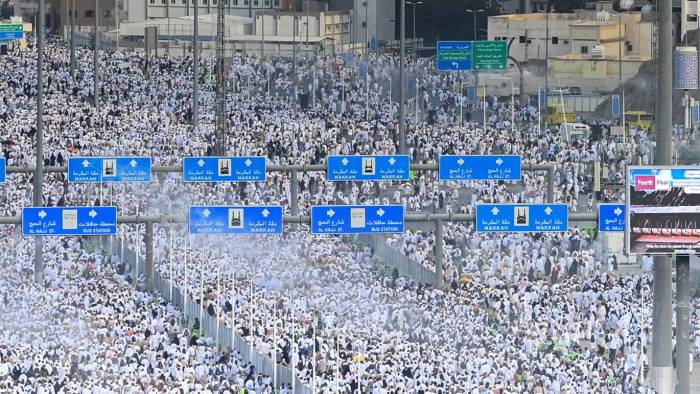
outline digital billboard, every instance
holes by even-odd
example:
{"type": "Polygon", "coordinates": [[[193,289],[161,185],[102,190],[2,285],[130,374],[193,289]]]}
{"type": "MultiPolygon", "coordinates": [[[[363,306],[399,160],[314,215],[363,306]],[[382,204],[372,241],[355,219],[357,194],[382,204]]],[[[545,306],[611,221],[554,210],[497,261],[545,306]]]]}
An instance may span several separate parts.
{"type": "Polygon", "coordinates": [[[626,236],[627,250],[629,254],[653,254],[658,255],[679,254],[679,255],[700,253],[700,167],[669,167],[657,166],[655,167],[629,167],[627,175],[627,216],[626,236]]]}

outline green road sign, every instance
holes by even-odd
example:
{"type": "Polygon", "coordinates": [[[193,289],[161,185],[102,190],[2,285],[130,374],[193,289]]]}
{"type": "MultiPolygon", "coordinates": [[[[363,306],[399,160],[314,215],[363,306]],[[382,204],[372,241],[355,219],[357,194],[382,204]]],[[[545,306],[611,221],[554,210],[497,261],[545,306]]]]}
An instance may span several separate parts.
{"type": "Polygon", "coordinates": [[[477,70],[506,70],[507,66],[507,41],[476,41],[473,43],[474,69],[477,70]]]}
{"type": "Polygon", "coordinates": [[[23,25],[21,24],[0,24],[0,32],[22,32],[23,30],[23,25]]]}

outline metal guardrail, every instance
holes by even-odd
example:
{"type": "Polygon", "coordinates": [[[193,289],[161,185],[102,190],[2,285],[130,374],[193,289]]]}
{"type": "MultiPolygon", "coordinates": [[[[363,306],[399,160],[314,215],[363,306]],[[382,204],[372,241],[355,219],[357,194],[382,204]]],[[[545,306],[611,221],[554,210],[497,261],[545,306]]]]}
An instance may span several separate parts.
{"type": "Polygon", "coordinates": [[[409,277],[421,283],[436,286],[438,283],[436,273],[420,265],[403,254],[396,250],[386,245],[386,238],[367,235],[364,234],[357,237],[360,242],[372,248],[374,254],[382,259],[382,261],[394,268],[403,276],[409,277]]]}
{"type": "MultiPolygon", "coordinates": [[[[292,384],[292,372],[290,368],[277,364],[270,358],[258,352],[242,337],[222,322],[217,325],[216,317],[210,315],[196,302],[191,298],[184,299],[182,291],[160,275],[157,270],[153,274],[154,284],[154,292],[160,295],[169,302],[178,307],[188,319],[199,319],[201,315],[200,327],[207,336],[219,339],[217,344],[220,348],[227,347],[237,350],[243,359],[255,366],[256,372],[270,376],[274,375],[276,367],[278,384],[292,384]]],[[[111,237],[101,237],[100,243],[103,251],[115,252],[121,261],[140,267],[139,273],[143,274],[146,266],[140,258],[138,264],[136,253],[130,248],[125,246],[122,240],[117,239],[115,243],[111,237]]],[[[304,385],[295,375],[294,394],[312,394],[311,389],[304,385]]]]}

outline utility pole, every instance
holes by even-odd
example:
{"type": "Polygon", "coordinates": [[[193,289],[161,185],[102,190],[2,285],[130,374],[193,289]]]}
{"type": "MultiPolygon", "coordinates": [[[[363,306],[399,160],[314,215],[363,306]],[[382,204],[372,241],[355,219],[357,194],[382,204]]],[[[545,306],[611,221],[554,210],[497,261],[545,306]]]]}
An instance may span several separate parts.
{"type": "MultiPolygon", "coordinates": [[[[545,75],[545,96],[548,99],[549,91],[548,85],[549,71],[549,54],[548,56],[549,48],[549,1],[547,1],[545,11],[546,24],[545,31],[546,29],[545,56],[545,68],[546,66],[545,75]]],[[[545,118],[545,128],[547,125],[546,116],[545,118]]],[[[544,100],[547,102],[549,100],[544,100]]]]}
{"type": "MultiPolygon", "coordinates": [[[[44,33],[45,9],[45,0],[39,0],[38,5],[37,28],[37,94],[36,141],[35,164],[36,168],[34,173],[33,184],[33,203],[35,207],[39,207],[43,206],[43,179],[44,175],[43,160],[43,115],[44,111],[43,104],[44,99],[43,94],[44,33]]],[[[34,280],[36,284],[43,284],[43,237],[39,236],[35,238],[34,275],[34,280]]]]}
{"type": "Polygon", "coordinates": [[[192,46],[193,50],[193,93],[192,116],[192,124],[194,133],[198,130],[198,119],[199,97],[199,75],[198,71],[199,65],[199,53],[198,46],[199,48],[198,29],[199,25],[198,20],[198,0],[193,0],[194,11],[193,18],[194,16],[193,25],[193,42],[192,46]]]}
{"type": "Polygon", "coordinates": [[[677,341],[676,366],[677,382],[676,393],[681,394],[688,394],[690,391],[690,375],[689,371],[690,363],[690,358],[689,321],[691,310],[689,295],[689,260],[690,256],[686,255],[680,256],[676,256],[676,278],[677,282],[676,287],[677,298],[676,303],[676,334],[677,341]]]}
{"type": "Polygon", "coordinates": [[[74,81],[75,78],[76,68],[75,45],[74,31],[75,27],[75,0],[70,0],[70,52],[71,72],[71,76],[74,81]]]}
{"type": "MultiPolygon", "coordinates": [[[[116,38],[116,45],[115,50],[118,51],[119,49],[120,35],[119,28],[120,24],[119,17],[119,9],[118,4],[120,0],[115,0],[114,13],[115,22],[116,38]]],[[[168,55],[169,53],[170,48],[169,45],[169,41],[168,43],[168,55]]],[[[170,35],[170,30],[168,26],[168,35],[170,35]]],[[[169,10],[168,12],[168,17],[169,15],[169,10]]]]}
{"type": "Polygon", "coordinates": [[[416,39],[416,9],[417,5],[419,5],[423,3],[422,1],[407,1],[407,4],[409,4],[413,6],[413,39],[414,53],[414,57],[417,58],[418,56],[417,51],[418,47],[416,39]]]}
{"type": "MultiPolygon", "coordinates": [[[[618,34],[619,38],[618,45],[618,58],[619,78],[619,82],[621,85],[622,81],[622,42],[623,40],[621,26],[621,15],[622,14],[618,13],[618,34]]],[[[623,111],[624,113],[624,108],[623,111]]]]}
{"type": "MultiPolygon", "coordinates": [[[[368,25],[369,25],[368,20],[368,9],[369,3],[368,5],[369,0],[365,0],[364,2],[365,12],[365,50],[366,58],[369,54],[369,44],[368,25]]],[[[414,23],[414,29],[415,27],[415,21],[414,23]]]]}
{"type": "Polygon", "coordinates": [[[400,96],[399,111],[399,154],[408,154],[406,133],[405,126],[405,115],[404,111],[405,97],[405,0],[401,0],[400,11],[400,64],[399,87],[400,96]]]}
{"type": "Polygon", "coordinates": [[[264,63],[265,55],[265,14],[260,12],[262,21],[261,20],[262,30],[262,36],[261,55],[261,59],[264,63]]]}
{"type": "Polygon", "coordinates": [[[298,16],[294,15],[293,24],[293,51],[292,72],[292,81],[293,85],[295,83],[296,73],[296,46],[297,24],[297,17],[298,16]]]}
{"type": "Polygon", "coordinates": [[[216,92],[216,106],[215,153],[216,155],[223,156],[226,154],[226,133],[227,127],[226,104],[226,89],[225,66],[225,43],[224,39],[225,29],[225,23],[224,2],[219,0],[217,10],[217,30],[216,53],[216,75],[217,79],[216,92]]]}
{"type": "Polygon", "coordinates": [[[94,105],[96,109],[99,109],[99,30],[99,0],[94,0],[94,30],[95,30],[93,62],[94,90],[94,105]]]}
{"type": "MultiPolygon", "coordinates": [[[[667,256],[656,256],[654,260],[653,279],[653,310],[652,333],[653,342],[652,357],[652,387],[661,394],[673,394],[672,339],[672,300],[671,296],[672,280],[671,276],[672,264],[671,258],[667,256]]],[[[657,58],[658,64],[657,105],[656,112],[657,116],[656,127],[656,165],[672,165],[673,144],[672,139],[672,51],[673,47],[672,24],[672,0],[658,0],[657,6],[659,43],[657,58]]]]}
{"type": "Polygon", "coordinates": [[[305,59],[308,59],[309,39],[309,34],[310,10],[309,11],[310,5],[309,0],[307,0],[306,3],[306,33],[305,54],[305,59]]]}

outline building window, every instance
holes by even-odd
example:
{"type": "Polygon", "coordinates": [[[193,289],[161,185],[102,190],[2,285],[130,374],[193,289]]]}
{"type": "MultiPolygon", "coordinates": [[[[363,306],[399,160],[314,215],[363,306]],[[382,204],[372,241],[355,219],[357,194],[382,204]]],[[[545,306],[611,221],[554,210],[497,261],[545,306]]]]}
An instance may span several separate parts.
{"type": "Polygon", "coordinates": [[[111,16],[111,10],[103,10],[102,13],[102,18],[110,18],[111,16]]]}
{"type": "Polygon", "coordinates": [[[698,17],[697,15],[689,14],[687,16],[687,21],[690,22],[696,22],[698,21],[698,17]]]}
{"type": "Polygon", "coordinates": [[[254,6],[259,6],[259,0],[254,0],[254,6]]]}
{"type": "Polygon", "coordinates": [[[588,54],[588,46],[581,46],[581,54],[588,54]]]}
{"type": "Polygon", "coordinates": [[[275,7],[279,7],[280,3],[279,0],[274,0],[274,5],[275,7]]]}
{"type": "Polygon", "coordinates": [[[633,50],[633,45],[628,42],[626,45],[626,51],[628,52],[632,52],[633,50]]]}
{"type": "Polygon", "coordinates": [[[95,15],[94,10],[86,10],[84,13],[85,17],[88,18],[94,18],[95,15]]]}
{"type": "Polygon", "coordinates": [[[554,45],[558,45],[559,41],[558,37],[552,37],[551,42],[554,45]]]}
{"type": "Polygon", "coordinates": [[[526,36],[519,36],[519,43],[524,44],[522,43],[526,43],[527,39],[526,36]]]}

